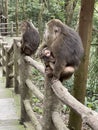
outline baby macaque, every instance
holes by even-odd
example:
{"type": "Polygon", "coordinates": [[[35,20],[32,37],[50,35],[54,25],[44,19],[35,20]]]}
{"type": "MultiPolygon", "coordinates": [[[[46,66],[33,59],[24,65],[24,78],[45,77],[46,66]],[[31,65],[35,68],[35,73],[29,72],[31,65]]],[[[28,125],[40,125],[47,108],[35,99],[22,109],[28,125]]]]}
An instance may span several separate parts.
{"type": "MultiPolygon", "coordinates": [[[[54,76],[53,75],[53,71],[55,63],[55,60],[50,51],[47,47],[43,49],[41,53],[40,58],[43,59],[44,63],[46,68],[45,69],[46,74],[50,77],[54,76]]],[[[68,79],[71,77],[74,72],[75,72],[76,68],[75,68],[71,66],[66,66],[63,71],[60,77],[60,80],[63,81],[63,78],[67,80],[68,79]]]]}

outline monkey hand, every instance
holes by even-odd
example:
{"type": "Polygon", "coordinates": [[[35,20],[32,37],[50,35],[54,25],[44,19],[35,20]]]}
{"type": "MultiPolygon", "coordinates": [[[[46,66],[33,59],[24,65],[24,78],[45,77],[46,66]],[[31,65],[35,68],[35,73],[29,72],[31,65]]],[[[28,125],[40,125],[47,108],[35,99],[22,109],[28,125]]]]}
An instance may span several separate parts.
{"type": "Polygon", "coordinates": [[[53,77],[53,73],[52,69],[48,66],[45,68],[45,72],[48,77],[51,78],[53,77]]]}

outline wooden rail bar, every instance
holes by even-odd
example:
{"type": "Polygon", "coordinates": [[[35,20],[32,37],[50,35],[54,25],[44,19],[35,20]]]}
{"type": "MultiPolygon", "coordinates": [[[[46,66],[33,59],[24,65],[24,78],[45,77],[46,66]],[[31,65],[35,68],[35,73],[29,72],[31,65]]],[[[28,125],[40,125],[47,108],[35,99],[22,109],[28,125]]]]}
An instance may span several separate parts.
{"type": "Polygon", "coordinates": [[[32,66],[38,70],[44,75],[45,71],[44,66],[42,65],[43,64],[34,60],[30,57],[29,56],[25,56],[25,58],[24,58],[27,63],[32,66]]]}
{"type": "Polygon", "coordinates": [[[31,105],[29,101],[30,100],[24,100],[24,105],[26,109],[27,114],[28,114],[33,125],[35,129],[36,130],[42,130],[42,127],[35,115],[31,107],[31,105]]]}
{"type": "MultiPolygon", "coordinates": [[[[0,23],[0,25],[10,25],[12,23],[0,23]]],[[[15,24],[14,22],[13,24],[15,24]]]]}
{"type": "Polygon", "coordinates": [[[61,101],[65,104],[69,106],[75,110],[80,116],[81,114],[81,116],[84,121],[85,122],[92,128],[95,130],[97,130],[98,128],[98,113],[94,111],[93,111],[85,106],[74,98],[62,84],[61,82],[57,80],[58,81],[53,81],[53,82],[52,86],[51,86],[54,92],[61,101]],[[97,120],[94,120],[95,119],[97,120]]]}
{"type": "Polygon", "coordinates": [[[58,112],[53,112],[52,115],[52,119],[56,128],[58,129],[56,130],[69,130],[64,123],[61,118],[58,112]]]}
{"type": "Polygon", "coordinates": [[[44,95],[37,89],[39,88],[35,88],[37,87],[32,83],[30,79],[27,79],[26,82],[26,84],[35,96],[41,101],[43,101],[44,97],[44,95]]]}

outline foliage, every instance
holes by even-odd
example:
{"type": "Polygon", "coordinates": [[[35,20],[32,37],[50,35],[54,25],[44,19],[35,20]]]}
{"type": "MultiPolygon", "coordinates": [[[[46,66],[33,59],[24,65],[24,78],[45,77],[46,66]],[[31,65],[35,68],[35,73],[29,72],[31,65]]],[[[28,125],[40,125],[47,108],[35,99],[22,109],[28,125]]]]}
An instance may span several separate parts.
{"type": "Polygon", "coordinates": [[[51,19],[52,18],[57,18],[62,20],[63,22],[64,20],[64,1],[62,0],[58,2],[59,1],[52,0],[50,1],[50,5],[49,8],[50,6],[49,10],[47,9],[45,9],[43,16],[44,20],[47,21],[51,19]]]}
{"type": "Polygon", "coordinates": [[[74,74],[71,78],[63,82],[63,85],[71,92],[72,92],[73,86],[74,74]]]}
{"type": "Polygon", "coordinates": [[[97,103],[98,97],[98,53],[96,56],[96,51],[98,47],[97,48],[93,46],[91,48],[90,58],[89,71],[88,75],[87,90],[87,97],[86,104],[93,109],[97,110],[98,112],[98,106],[97,108],[98,104],[98,101],[97,103]]]}
{"type": "MultiPolygon", "coordinates": [[[[21,21],[25,19],[23,15],[25,10],[26,19],[32,19],[33,22],[37,24],[38,22],[38,17],[42,6],[41,5],[43,4],[38,2],[40,1],[36,0],[30,0],[23,5],[23,0],[19,0],[18,13],[19,21],[21,21]]],[[[58,18],[62,20],[64,20],[64,1],[62,0],[58,2],[58,0],[56,3],[56,0],[52,0],[50,1],[49,10],[45,7],[44,6],[44,11],[42,12],[43,18],[43,22],[47,21],[53,17],[58,18]]],[[[9,20],[11,21],[15,21],[15,5],[16,3],[11,1],[11,0],[9,2],[8,10],[9,12],[9,20]]]]}
{"type": "Polygon", "coordinates": [[[39,113],[37,114],[42,114],[43,112],[42,107],[41,109],[42,105],[39,100],[40,99],[37,99],[34,95],[32,99],[33,105],[33,111],[39,113]]]}
{"type": "Polygon", "coordinates": [[[44,84],[44,77],[42,77],[42,75],[38,72],[39,71],[33,68],[32,71],[32,82],[41,90],[43,90],[44,84]],[[36,83],[36,81],[37,81],[37,82],[36,83]]]}

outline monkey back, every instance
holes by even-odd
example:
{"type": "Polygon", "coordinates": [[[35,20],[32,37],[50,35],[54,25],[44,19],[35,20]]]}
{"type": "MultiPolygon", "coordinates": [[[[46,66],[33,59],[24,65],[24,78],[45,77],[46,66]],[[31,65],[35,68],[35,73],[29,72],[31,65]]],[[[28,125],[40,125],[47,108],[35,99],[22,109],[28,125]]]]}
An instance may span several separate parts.
{"type": "Polygon", "coordinates": [[[25,54],[30,56],[31,55],[35,53],[38,47],[40,42],[40,38],[39,34],[37,30],[33,28],[26,30],[24,34],[23,35],[22,43],[21,52],[25,54]]]}

